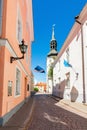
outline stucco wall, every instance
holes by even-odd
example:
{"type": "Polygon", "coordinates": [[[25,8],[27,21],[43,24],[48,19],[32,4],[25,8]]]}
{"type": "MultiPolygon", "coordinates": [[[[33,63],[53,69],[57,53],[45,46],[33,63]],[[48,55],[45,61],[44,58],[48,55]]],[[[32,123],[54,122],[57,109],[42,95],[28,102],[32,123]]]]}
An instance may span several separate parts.
{"type": "MultiPolygon", "coordinates": [[[[66,40],[63,46],[58,55],[56,60],[53,65],[53,94],[62,98],[68,99],[74,101],[83,102],[83,95],[84,97],[83,89],[85,92],[86,99],[86,103],[87,101],[87,68],[87,35],[87,20],[86,22],[87,17],[85,17],[87,13],[87,11],[86,9],[84,14],[83,12],[85,11],[83,10],[82,14],[81,14],[84,20],[85,21],[81,21],[85,24],[80,25],[77,23],[75,23],[75,24],[71,30],[71,31],[66,40]],[[69,49],[69,63],[73,66],[71,67],[65,67],[64,63],[64,59],[67,60],[66,57],[66,51],[68,47],[69,49]],[[84,76],[85,86],[85,90],[84,90],[83,86],[83,66],[82,49],[82,42],[83,42],[84,54],[83,53],[84,61],[84,76]],[[69,73],[70,73],[70,86],[68,89],[66,83],[67,79],[66,74],[69,73]],[[59,60],[60,62],[60,70],[58,69],[59,67],[59,60]],[[59,83],[59,79],[60,77],[61,81],[59,83]],[[83,40],[82,39],[82,34],[83,36],[83,40]],[[81,31],[82,28],[82,33],[81,31]],[[77,33],[76,31],[77,29],[77,33]]],[[[86,5],[85,10],[87,7],[86,5]]]]}

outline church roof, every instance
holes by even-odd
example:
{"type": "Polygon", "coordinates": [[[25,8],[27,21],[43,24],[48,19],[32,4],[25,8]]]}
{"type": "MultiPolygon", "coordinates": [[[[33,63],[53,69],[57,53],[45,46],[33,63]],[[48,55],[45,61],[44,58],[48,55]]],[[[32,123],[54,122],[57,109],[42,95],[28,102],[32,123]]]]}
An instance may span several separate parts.
{"type": "Polygon", "coordinates": [[[50,56],[57,56],[58,52],[54,49],[52,49],[48,54],[47,56],[49,57],[50,56]]]}

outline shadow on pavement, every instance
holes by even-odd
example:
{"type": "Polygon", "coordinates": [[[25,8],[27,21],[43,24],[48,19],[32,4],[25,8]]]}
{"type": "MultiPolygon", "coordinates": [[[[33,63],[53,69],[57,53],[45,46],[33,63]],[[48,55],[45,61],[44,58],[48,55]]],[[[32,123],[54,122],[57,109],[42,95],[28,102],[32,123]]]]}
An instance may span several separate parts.
{"type": "Polygon", "coordinates": [[[58,103],[61,99],[57,100],[59,101],[53,99],[52,95],[46,93],[44,94],[43,94],[38,93],[34,95],[35,101],[35,108],[33,114],[34,112],[33,116],[33,120],[30,125],[28,130],[36,130],[40,129],[43,130],[59,130],[57,129],[62,130],[86,130],[87,128],[87,119],[84,118],[70,111],[60,107],[61,106],[57,106],[56,103],[58,103]]]}

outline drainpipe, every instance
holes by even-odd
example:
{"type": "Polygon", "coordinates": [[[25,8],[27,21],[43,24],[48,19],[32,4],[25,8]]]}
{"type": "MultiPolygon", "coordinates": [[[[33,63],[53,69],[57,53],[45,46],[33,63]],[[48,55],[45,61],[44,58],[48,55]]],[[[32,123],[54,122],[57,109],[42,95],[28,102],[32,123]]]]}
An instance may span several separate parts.
{"type": "Polygon", "coordinates": [[[75,18],[76,22],[81,26],[81,42],[82,56],[82,72],[83,86],[83,101],[81,102],[86,103],[86,99],[85,90],[85,75],[84,62],[84,49],[83,36],[83,24],[78,20],[79,16],[78,16],[76,17],[75,18]]]}

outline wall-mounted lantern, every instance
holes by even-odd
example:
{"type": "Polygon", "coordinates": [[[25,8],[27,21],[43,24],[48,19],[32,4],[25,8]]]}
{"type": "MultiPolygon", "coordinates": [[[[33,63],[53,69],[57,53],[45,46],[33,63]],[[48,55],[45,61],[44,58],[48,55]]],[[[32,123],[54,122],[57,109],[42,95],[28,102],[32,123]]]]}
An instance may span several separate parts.
{"type": "Polygon", "coordinates": [[[11,63],[16,60],[23,59],[24,59],[24,54],[26,53],[27,49],[27,45],[24,44],[24,40],[20,41],[23,43],[19,45],[20,50],[23,55],[22,57],[10,57],[10,63],[11,63]]]}

